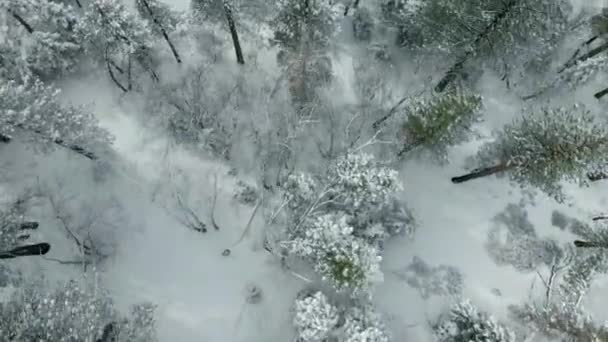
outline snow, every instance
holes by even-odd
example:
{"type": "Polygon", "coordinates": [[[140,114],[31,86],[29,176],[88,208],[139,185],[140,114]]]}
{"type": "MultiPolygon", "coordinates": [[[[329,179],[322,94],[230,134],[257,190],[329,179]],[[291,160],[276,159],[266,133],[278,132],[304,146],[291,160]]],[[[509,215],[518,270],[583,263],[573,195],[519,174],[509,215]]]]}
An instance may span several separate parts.
{"type": "MultiPolygon", "coordinates": [[[[64,97],[74,104],[90,104],[101,124],[116,136],[114,147],[120,164],[115,171],[120,175],[109,184],[90,190],[112,192],[119,195],[135,223],[117,232],[118,252],[103,268],[100,278],[123,310],[133,303],[147,299],[158,305],[157,316],[160,341],[230,341],[237,342],[288,341],[292,334],[290,311],[297,293],[308,284],[282,269],[279,261],[262,248],[262,235],[265,227],[260,217],[255,220],[250,234],[237,244],[254,208],[235,204],[231,198],[236,182],[234,177],[227,175],[228,167],[199,157],[169,142],[137,121],[144,113],[132,114],[142,110],[124,98],[102,77],[88,75],[62,84],[64,97]],[[180,171],[195,182],[190,189],[196,200],[206,204],[203,213],[208,209],[213,187],[213,175],[217,173],[220,186],[216,214],[220,231],[211,229],[205,234],[191,231],[177,222],[162,205],[162,199],[153,200],[155,191],[166,188],[166,168],[180,171]],[[246,303],[246,288],[251,283],[262,289],[262,301],[257,304],[246,303]],[[231,250],[230,256],[221,256],[226,247],[231,250]]],[[[376,308],[384,314],[395,341],[432,341],[427,322],[446,307],[441,301],[423,301],[416,291],[389,272],[405,266],[417,255],[431,264],[456,265],[464,273],[465,293],[481,309],[492,312],[499,319],[505,317],[507,304],[519,303],[527,298],[534,274],[522,274],[509,267],[497,267],[487,255],[484,245],[493,217],[509,203],[518,203],[523,195],[503,179],[484,179],[461,185],[453,185],[449,178],[464,172],[466,157],[473,155],[485,138],[450,149],[451,164],[442,166],[422,161],[411,161],[401,167],[399,176],[405,187],[403,195],[420,225],[413,241],[397,238],[388,242],[383,258],[384,281],[374,292],[376,308]],[[500,289],[502,298],[493,294],[492,289],[500,289]]],[[[599,183],[588,189],[565,188],[574,196],[570,203],[560,205],[540,194],[533,205],[527,206],[530,219],[540,234],[564,239],[550,223],[551,212],[556,208],[573,216],[588,217],[605,209],[607,184],[599,183]]],[[[520,104],[513,95],[507,95],[502,82],[489,72],[482,80],[486,122],[480,127],[484,136],[516,117],[520,104]]],[[[84,162],[74,160],[56,151],[27,173],[31,175],[44,174],[45,180],[60,175],[73,177],[71,187],[86,190],[89,185],[82,174],[84,162]]],[[[585,305],[601,319],[608,317],[602,302],[591,299],[606,293],[608,282],[595,284],[585,305]]],[[[343,85],[352,84],[352,57],[343,57],[334,65],[343,85]]],[[[53,278],[54,270],[60,270],[62,278],[69,274],[67,266],[45,263],[46,272],[53,278]]],[[[4,156],[18,155],[22,152],[18,147],[0,147],[4,156]]],[[[170,3],[179,9],[186,8],[188,1],[174,0],[170,3]]],[[[355,96],[350,88],[339,99],[346,102],[355,96]]],[[[27,266],[19,261],[18,266],[35,273],[41,266],[27,266]]],[[[26,169],[27,160],[17,162],[11,169],[26,169]]],[[[54,242],[52,246],[62,246],[58,237],[41,235],[54,242]]],[[[61,252],[61,247],[54,248],[50,255],[61,252]]]]}

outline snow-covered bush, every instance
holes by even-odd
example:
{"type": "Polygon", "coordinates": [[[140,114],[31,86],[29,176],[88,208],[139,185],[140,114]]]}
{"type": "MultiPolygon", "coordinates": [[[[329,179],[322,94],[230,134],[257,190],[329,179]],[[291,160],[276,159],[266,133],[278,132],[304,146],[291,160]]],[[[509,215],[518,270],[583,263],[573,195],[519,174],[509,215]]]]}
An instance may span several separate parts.
{"type": "Polygon", "coordinates": [[[439,342],[515,342],[515,335],[512,330],[498,322],[491,316],[485,313],[481,312],[466,299],[452,307],[448,315],[442,318],[437,325],[434,326],[434,332],[439,342]]]}
{"type": "Polygon", "coordinates": [[[305,293],[297,298],[294,305],[294,318],[293,322],[296,332],[298,342],[386,342],[390,341],[388,330],[384,324],[381,315],[376,312],[370,303],[357,301],[350,303],[348,307],[343,305],[337,306],[328,299],[326,295],[319,291],[305,293]]]}
{"type": "Polygon", "coordinates": [[[301,342],[320,342],[327,338],[337,326],[339,318],[339,312],[337,308],[329,302],[328,298],[323,293],[319,291],[303,298],[296,299],[294,306],[295,314],[293,320],[294,327],[301,342]]]}
{"type": "Polygon", "coordinates": [[[116,311],[112,302],[104,291],[79,285],[74,280],[54,291],[48,292],[40,289],[38,284],[25,286],[16,290],[7,302],[0,303],[0,341],[47,341],[86,342],[99,341],[136,342],[151,342],[156,340],[154,313],[154,306],[146,303],[135,306],[128,317],[123,317],[116,311]]]}
{"type": "Polygon", "coordinates": [[[381,316],[369,305],[362,305],[360,306],[355,306],[346,311],[345,316],[345,322],[343,327],[344,335],[344,342],[390,342],[390,336],[387,329],[382,320],[381,316]]]}

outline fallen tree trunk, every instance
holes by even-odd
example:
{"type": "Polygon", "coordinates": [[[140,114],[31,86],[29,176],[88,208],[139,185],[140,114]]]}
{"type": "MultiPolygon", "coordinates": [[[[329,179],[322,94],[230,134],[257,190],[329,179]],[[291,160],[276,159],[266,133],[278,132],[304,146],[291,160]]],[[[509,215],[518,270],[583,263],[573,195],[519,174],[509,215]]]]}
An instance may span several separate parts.
{"type": "Polygon", "coordinates": [[[608,244],[607,243],[595,242],[590,242],[578,240],[575,240],[574,243],[575,246],[581,248],[608,248],[608,244]]]}
{"type": "Polygon", "coordinates": [[[594,94],[594,97],[599,100],[600,99],[604,96],[608,94],[608,88],[606,88],[594,94]]]}
{"type": "Polygon", "coordinates": [[[475,179],[484,177],[505,171],[512,167],[506,164],[499,164],[494,166],[483,168],[477,169],[465,175],[451,178],[451,181],[456,184],[461,183],[475,179]]]}
{"type": "MultiPolygon", "coordinates": [[[[70,150],[74,152],[91,160],[98,160],[97,156],[93,153],[78,145],[72,144],[68,144],[64,143],[62,139],[56,139],[52,141],[53,143],[70,150]]],[[[0,142],[5,143],[9,143],[13,140],[10,137],[0,134],[0,142]]],[[[33,131],[34,133],[41,134],[39,131],[33,131]]]]}
{"type": "Polygon", "coordinates": [[[10,259],[18,257],[26,256],[43,255],[49,252],[50,248],[50,244],[46,243],[40,243],[36,244],[17,247],[9,251],[0,252],[0,259],[10,259]]]}

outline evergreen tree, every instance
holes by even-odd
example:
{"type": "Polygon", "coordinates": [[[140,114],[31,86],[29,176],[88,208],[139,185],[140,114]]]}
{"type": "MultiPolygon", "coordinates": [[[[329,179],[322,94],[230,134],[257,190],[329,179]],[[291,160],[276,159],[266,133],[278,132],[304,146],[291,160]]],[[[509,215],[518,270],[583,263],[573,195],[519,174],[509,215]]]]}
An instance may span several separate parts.
{"type": "MultiPolygon", "coordinates": [[[[466,67],[472,63],[487,63],[497,68],[502,68],[518,59],[524,58],[525,63],[545,56],[547,50],[552,50],[567,31],[568,16],[571,10],[570,1],[535,0],[531,1],[513,0],[504,1],[500,0],[485,1],[481,0],[453,1],[434,0],[424,1],[400,0],[386,0],[381,4],[385,18],[398,29],[398,44],[406,45],[419,51],[456,57],[456,61],[435,87],[436,91],[441,92],[458,77],[462,75],[466,67]]],[[[509,69],[500,71],[507,73],[509,69]]]]}
{"type": "Polygon", "coordinates": [[[237,63],[241,64],[245,63],[241,45],[237,28],[237,24],[235,14],[238,13],[238,8],[237,1],[233,0],[191,0],[191,7],[194,12],[195,16],[199,18],[199,20],[203,20],[207,18],[217,20],[220,18],[225,18],[227,24],[231,35],[236,56],[237,63]]]}
{"type": "Polygon", "coordinates": [[[289,83],[289,90],[297,110],[314,101],[316,88],[329,83],[332,78],[331,61],[327,53],[332,37],[338,32],[341,15],[340,7],[332,0],[281,0],[277,2],[279,12],[272,22],[275,29],[274,38],[274,43],[278,45],[280,51],[277,57],[279,64],[283,67],[289,83]]]}
{"type": "MultiPolygon", "coordinates": [[[[2,2],[0,8],[7,11],[14,20],[9,20],[7,24],[16,28],[7,32],[10,45],[6,45],[7,52],[12,53],[14,57],[21,59],[28,70],[40,77],[47,79],[56,77],[74,70],[76,64],[83,51],[75,30],[77,19],[76,13],[71,6],[49,0],[32,1],[34,0],[18,1],[11,0],[2,2]]],[[[7,63],[13,62],[8,59],[10,55],[6,55],[7,63]]]]}
{"type": "Polygon", "coordinates": [[[508,125],[496,135],[496,140],[485,145],[478,153],[476,159],[479,164],[491,166],[478,169],[466,175],[452,178],[452,182],[458,183],[503,172],[508,173],[511,180],[523,187],[530,186],[537,188],[560,201],[564,199],[561,189],[561,181],[571,181],[582,185],[587,184],[588,172],[598,165],[605,165],[608,161],[608,131],[605,124],[596,119],[590,112],[577,105],[570,109],[562,108],[542,108],[538,114],[520,118],[508,125]]]}
{"type": "Polygon", "coordinates": [[[145,71],[149,73],[154,82],[159,80],[155,70],[157,62],[154,60],[151,49],[151,37],[152,32],[148,23],[129,12],[120,0],[94,0],[78,24],[77,29],[79,33],[79,37],[83,42],[86,52],[100,65],[106,68],[113,82],[124,92],[131,90],[134,78],[132,67],[137,64],[145,71]]]}
{"type": "Polygon", "coordinates": [[[402,156],[412,153],[427,153],[440,162],[447,162],[447,147],[467,141],[472,133],[472,125],[481,120],[481,106],[482,100],[480,96],[454,93],[428,99],[414,99],[409,102],[405,111],[406,118],[399,133],[399,137],[404,143],[397,155],[402,156]]]}
{"type": "Polygon", "coordinates": [[[294,308],[295,314],[293,319],[293,323],[297,333],[298,337],[301,342],[318,342],[325,341],[337,326],[339,319],[339,312],[337,308],[329,302],[328,298],[322,292],[318,291],[314,293],[295,300],[294,308]]]}
{"type": "Polygon", "coordinates": [[[173,55],[178,63],[182,62],[176,48],[169,35],[176,30],[178,23],[178,16],[170,9],[168,5],[162,3],[157,0],[136,0],[136,7],[139,14],[142,18],[148,22],[148,25],[151,29],[153,34],[160,36],[165,40],[170,48],[173,55]]]}

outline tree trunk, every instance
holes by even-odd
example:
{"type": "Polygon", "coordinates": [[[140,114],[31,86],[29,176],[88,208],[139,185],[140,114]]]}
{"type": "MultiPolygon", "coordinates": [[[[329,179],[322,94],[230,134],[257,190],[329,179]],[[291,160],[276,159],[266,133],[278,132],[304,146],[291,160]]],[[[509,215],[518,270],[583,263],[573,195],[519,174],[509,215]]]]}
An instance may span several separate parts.
{"type": "Polygon", "coordinates": [[[456,184],[465,182],[471,180],[484,177],[505,171],[512,167],[502,163],[491,167],[477,169],[468,174],[462,176],[454,177],[450,180],[456,184]]]}
{"type": "Polygon", "coordinates": [[[558,73],[560,73],[569,68],[580,62],[587,60],[594,57],[599,54],[606,50],[608,50],[608,42],[605,43],[591,50],[587,53],[575,59],[572,59],[566,63],[558,73]]]}
{"type": "Polygon", "coordinates": [[[144,5],[146,8],[150,16],[153,20],[155,24],[159,27],[164,38],[168,44],[178,64],[182,63],[181,59],[175,47],[171,41],[166,31],[162,25],[158,20],[155,15],[148,3],[147,0],[141,0],[144,5]]]}
{"type": "MultiPolygon", "coordinates": [[[[355,0],[353,3],[352,8],[356,10],[358,7],[360,0],[355,0]]],[[[351,7],[348,5],[345,6],[344,16],[347,16],[349,11],[351,7]]]]}
{"type": "Polygon", "coordinates": [[[30,222],[24,222],[20,224],[20,230],[34,230],[38,228],[40,223],[32,221],[30,222]]]}
{"type": "Polygon", "coordinates": [[[604,243],[596,242],[589,242],[585,241],[575,240],[574,243],[575,246],[581,248],[608,248],[608,244],[604,243]]]}
{"type": "Polygon", "coordinates": [[[515,6],[520,1],[514,0],[510,0],[505,6],[503,10],[497,14],[489,25],[481,32],[478,35],[472,43],[472,49],[466,51],[464,55],[460,58],[457,61],[449,70],[446,74],[439,82],[435,88],[435,92],[443,92],[448,85],[455,80],[457,76],[463,69],[464,65],[473,54],[477,52],[478,46],[490,33],[497,29],[497,27],[507,15],[515,6]]]}
{"type": "Polygon", "coordinates": [[[599,100],[600,99],[604,96],[608,94],[608,88],[606,88],[594,94],[594,97],[599,100]]]}
{"type": "Polygon", "coordinates": [[[230,32],[232,38],[238,64],[245,64],[244,59],[236,27],[232,11],[229,5],[224,1],[223,5],[230,32]]]}
{"type": "Polygon", "coordinates": [[[99,339],[96,340],[96,342],[112,342],[116,341],[118,333],[116,326],[116,322],[111,322],[105,325],[103,330],[102,335],[99,339]]]}
{"type": "Polygon", "coordinates": [[[0,252],[0,259],[10,259],[18,257],[25,256],[43,255],[47,253],[50,249],[50,244],[46,243],[37,243],[39,244],[28,245],[15,248],[9,251],[0,252]]]}
{"type": "MultiPolygon", "coordinates": [[[[93,153],[78,145],[72,144],[65,144],[61,139],[57,139],[52,141],[53,143],[70,150],[87,158],[91,160],[98,160],[97,156],[93,153]]],[[[9,143],[13,140],[10,137],[0,134],[0,142],[5,143],[9,143]]],[[[41,131],[36,130],[32,131],[37,134],[42,135],[41,131]]]]}
{"type": "Polygon", "coordinates": [[[31,34],[35,31],[34,30],[30,24],[25,21],[22,17],[13,11],[9,9],[8,11],[14,19],[16,19],[26,30],[29,34],[31,34]]]}
{"type": "Polygon", "coordinates": [[[595,172],[589,173],[587,175],[588,180],[593,182],[596,181],[602,180],[608,178],[608,174],[604,172],[600,171],[599,172],[595,172]]]}

